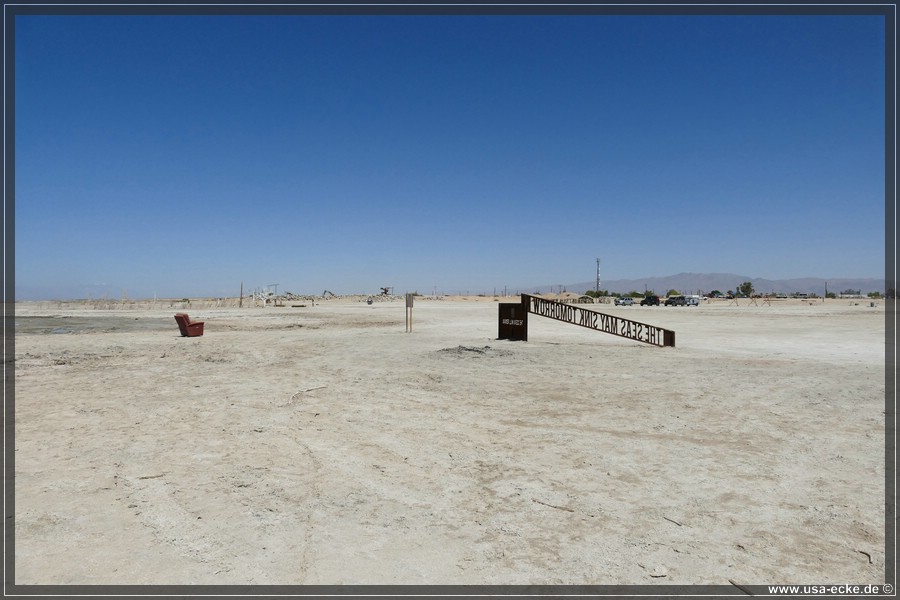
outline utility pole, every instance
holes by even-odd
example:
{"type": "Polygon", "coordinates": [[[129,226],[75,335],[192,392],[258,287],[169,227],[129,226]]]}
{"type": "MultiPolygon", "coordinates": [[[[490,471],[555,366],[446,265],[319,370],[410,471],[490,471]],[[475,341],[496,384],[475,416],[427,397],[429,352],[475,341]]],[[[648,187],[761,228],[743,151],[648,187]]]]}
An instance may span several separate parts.
{"type": "Polygon", "coordinates": [[[599,256],[596,260],[597,269],[596,276],[596,283],[595,292],[598,296],[599,294],[600,282],[600,259],[599,256]]]}

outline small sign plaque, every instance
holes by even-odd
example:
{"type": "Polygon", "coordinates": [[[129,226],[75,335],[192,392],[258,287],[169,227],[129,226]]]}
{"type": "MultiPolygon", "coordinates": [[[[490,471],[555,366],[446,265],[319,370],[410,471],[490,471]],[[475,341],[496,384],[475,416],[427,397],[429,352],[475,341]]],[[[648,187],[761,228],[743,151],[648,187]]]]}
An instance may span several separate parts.
{"type": "Polygon", "coordinates": [[[522,303],[499,303],[499,308],[498,339],[503,339],[521,341],[527,341],[527,332],[528,312],[522,303]]]}

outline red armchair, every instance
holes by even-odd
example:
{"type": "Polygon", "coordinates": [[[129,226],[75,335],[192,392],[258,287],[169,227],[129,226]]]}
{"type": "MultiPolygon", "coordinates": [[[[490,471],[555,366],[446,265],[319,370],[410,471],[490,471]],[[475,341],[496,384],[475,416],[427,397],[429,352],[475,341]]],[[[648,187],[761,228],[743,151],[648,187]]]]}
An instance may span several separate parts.
{"type": "Polygon", "coordinates": [[[202,336],[204,332],[204,322],[200,321],[191,321],[187,313],[177,313],[174,317],[178,325],[182,335],[188,337],[202,336]]]}

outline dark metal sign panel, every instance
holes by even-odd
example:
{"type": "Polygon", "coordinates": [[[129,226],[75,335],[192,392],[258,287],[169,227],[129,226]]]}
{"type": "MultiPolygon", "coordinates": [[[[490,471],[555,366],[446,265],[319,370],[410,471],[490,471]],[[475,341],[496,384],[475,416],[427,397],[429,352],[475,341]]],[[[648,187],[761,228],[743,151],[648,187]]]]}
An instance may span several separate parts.
{"type": "Polygon", "coordinates": [[[498,339],[502,339],[523,341],[527,341],[527,319],[528,315],[526,307],[523,303],[502,303],[498,305],[499,307],[499,332],[498,339]]]}
{"type": "Polygon", "coordinates": [[[574,305],[522,294],[522,305],[525,311],[539,315],[645,343],[662,347],[667,346],[675,347],[675,331],[635,321],[601,313],[574,305]]]}

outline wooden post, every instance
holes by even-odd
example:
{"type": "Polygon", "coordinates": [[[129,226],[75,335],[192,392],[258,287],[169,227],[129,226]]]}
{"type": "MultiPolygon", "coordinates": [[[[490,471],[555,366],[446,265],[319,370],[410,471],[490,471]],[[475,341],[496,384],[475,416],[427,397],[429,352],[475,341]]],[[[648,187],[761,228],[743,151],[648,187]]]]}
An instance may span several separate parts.
{"type": "Polygon", "coordinates": [[[239,308],[243,307],[242,306],[243,292],[243,282],[241,282],[240,287],[240,293],[239,308]]]}
{"type": "Polygon", "coordinates": [[[407,293],[406,296],[406,332],[412,332],[412,318],[413,298],[413,294],[407,293]]]}

